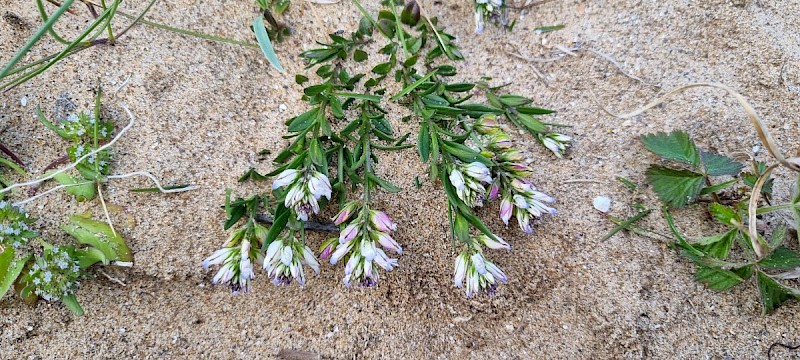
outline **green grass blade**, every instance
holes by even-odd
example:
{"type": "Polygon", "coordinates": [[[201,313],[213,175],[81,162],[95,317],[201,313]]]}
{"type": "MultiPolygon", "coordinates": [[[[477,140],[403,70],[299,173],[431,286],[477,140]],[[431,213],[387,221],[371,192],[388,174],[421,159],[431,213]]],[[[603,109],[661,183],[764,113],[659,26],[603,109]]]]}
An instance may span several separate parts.
{"type": "Polygon", "coordinates": [[[6,77],[8,73],[14,65],[21,60],[24,55],[40,40],[63,14],[72,4],[75,0],[66,0],[49,19],[43,25],[13,57],[5,67],[0,72],[0,78],[6,77]]]}
{"type": "MultiPolygon", "coordinates": [[[[44,7],[42,0],[36,0],[36,4],[41,18],[45,24],[48,20],[48,16],[44,7]]],[[[70,42],[57,34],[57,33],[51,26],[48,30],[48,33],[57,41],[67,46],[70,42]]]]}
{"type": "Polygon", "coordinates": [[[265,56],[272,66],[282,73],[286,73],[275,53],[264,24],[263,16],[259,15],[253,20],[253,28],[256,38],[261,49],[265,56]]]}

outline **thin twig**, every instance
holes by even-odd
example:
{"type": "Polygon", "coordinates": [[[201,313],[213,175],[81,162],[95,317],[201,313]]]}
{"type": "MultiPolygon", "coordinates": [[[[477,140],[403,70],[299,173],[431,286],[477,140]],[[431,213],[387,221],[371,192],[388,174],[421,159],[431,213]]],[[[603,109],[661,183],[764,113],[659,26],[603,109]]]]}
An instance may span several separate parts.
{"type": "Polygon", "coordinates": [[[126,286],[126,284],[121,280],[115,277],[113,277],[108,274],[102,270],[100,270],[98,271],[108,279],[113,282],[117,283],[123,286],[126,286]]]}
{"type": "Polygon", "coordinates": [[[33,201],[41,197],[48,195],[48,194],[64,188],[75,186],[79,186],[89,184],[92,182],[87,180],[87,182],[72,184],[67,184],[59,185],[46,191],[42,193],[14,203],[15,206],[20,206],[33,201]]]}

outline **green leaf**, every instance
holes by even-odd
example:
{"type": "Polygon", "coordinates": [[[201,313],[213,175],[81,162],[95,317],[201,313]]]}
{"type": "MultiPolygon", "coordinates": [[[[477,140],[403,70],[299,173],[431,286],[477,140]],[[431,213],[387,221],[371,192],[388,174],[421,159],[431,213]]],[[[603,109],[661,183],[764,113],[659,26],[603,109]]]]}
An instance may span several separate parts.
{"type": "Polygon", "coordinates": [[[553,110],[535,107],[525,107],[521,106],[516,108],[517,112],[524,114],[531,115],[543,115],[555,113],[555,111],[553,110]]]}
{"type": "Polygon", "coordinates": [[[757,281],[764,315],[769,313],[786,301],[797,297],[797,290],[785,287],[769,276],[761,271],[757,271],[757,281]]]}
{"type": "Polygon", "coordinates": [[[291,210],[285,207],[284,203],[280,202],[275,210],[275,214],[273,222],[268,231],[266,237],[262,246],[262,252],[266,250],[270,243],[276,239],[286,226],[291,215],[291,210]]]}
{"type": "Polygon", "coordinates": [[[727,188],[734,184],[738,181],[737,179],[733,179],[719,184],[705,187],[701,190],[700,195],[706,195],[718,192],[727,188]]]}
{"type": "Polygon", "coordinates": [[[396,101],[409,93],[415,89],[423,83],[427,82],[428,80],[438,72],[438,68],[433,70],[421,78],[417,80],[403,89],[397,94],[391,97],[391,101],[396,101]]]}
{"type": "Polygon", "coordinates": [[[704,184],[704,177],[700,174],[686,170],[676,170],[656,165],[652,165],[646,172],[646,177],[661,201],[670,206],[676,208],[680,208],[695,201],[699,194],[704,184]]]}
{"type": "Polygon", "coordinates": [[[76,239],[79,243],[92,246],[103,252],[105,258],[111,261],[130,262],[134,261],[130,250],[125,241],[120,235],[112,230],[109,225],[103,222],[93,220],[82,216],[77,215],[70,217],[70,223],[62,226],[61,228],[76,239]]]}
{"type": "Polygon", "coordinates": [[[536,34],[540,34],[559,30],[563,29],[566,26],[562,24],[560,25],[544,26],[535,28],[534,31],[536,34]]]}
{"type": "MultiPolygon", "coordinates": [[[[149,188],[137,188],[129,190],[131,192],[161,192],[161,189],[160,189],[156,187],[153,187],[149,188]]],[[[163,189],[167,190],[180,189],[185,188],[191,186],[190,184],[181,184],[179,185],[174,185],[164,186],[163,189]]]]}
{"type": "Polygon", "coordinates": [[[472,162],[481,162],[487,165],[491,165],[491,161],[476,151],[462,144],[457,143],[445,140],[442,140],[443,150],[452,155],[460,159],[465,162],[471,163],[472,162]]]}
{"type": "Polygon", "coordinates": [[[722,223],[730,226],[737,227],[737,225],[742,223],[742,220],[738,214],[731,208],[718,203],[711,203],[709,206],[709,211],[714,218],[718,221],[722,223]]]}
{"type": "Polygon", "coordinates": [[[725,156],[701,150],[700,154],[707,174],[711,176],[732,175],[738,175],[742,169],[743,165],[725,156]]]}
{"type": "Polygon", "coordinates": [[[345,97],[364,100],[379,103],[381,99],[381,96],[358,93],[346,92],[335,92],[331,94],[333,95],[345,97]]]}
{"type": "Polygon", "coordinates": [[[784,247],[780,247],[767,257],[759,261],[758,263],[761,267],[771,269],[791,269],[800,267],[800,256],[794,251],[784,247]]]}
{"type": "MultiPolygon", "coordinates": [[[[724,233],[722,237],[717,241],[715,241],[704,246],[700,246],[699,249],[704,252],[708,256],[723,260],[728,258],[728,257],[734,238],[739,231],[735,229],[724,233]]],[[[707,240],[705,238],[700,240],[707,240]]]]}
{"type": "Polygon", "coordinates": [[[696,281],[703,283],[712,290],[719,291],[725,291],[741,283],[745,280],[733,271],[718,269],[700,265],[695,274],[696,281]]]}
{"type": "Polygon", "coordinates": [[[291,121],[288,126],[288,132],[299,132],[307,129],[311,127],[315,123],[317,119],[317,115],[319,111],[319,107],[315,107],[315,108],[304,113],[298,116],[291,121]]]}
{"type": "Polygon", "coordinates": [[[535,118],[530,115],[519,113],[517,117],[524,127],[530,132],[534,135],[539,133],[543,133],[547,131],[546,126],[539,120],[535,118]]]}
{"type": "Polygon", "coordinates": [[[281,73],[285,73],[285,71],[281,65],[279,60],[274,50],[268,35],[264,22],[263,16],[259,14],[253,21],[253,28],[258,43],[263,53],[271,65],[281,73]]]}
{"type": "Polygon", "coordinates": [[[422,122],[420,128],[417,141],[417,145],[418,153],[423,162],[427,162],[430,156],[431,139],[427,122],[422,122]]]}
{"type": "Polygon", "coordinates": [[[299,74],[298,73],[295,77],[295,82],[299,85],[301,85],[306,82],[309,81],[309,78],[303,75],[299,74]]]}
{"type": "Polygon", "coordinates": [[[675,160],[697,167],[700,159],[698,151],[694,143],[686,132],[680,131],[675,131],[668,134],[662,132],[655,134],[643,135],[640,139],[646,149],[666,159],[675,160]]]}
{"type": "Polygon", "coordinates": [[[109,264],[110,260],[106,258],[103,252],[93,247],[86,247],[88,248],[77,249],[75,252],[76,258],[78,261],[80,268],[84,270],[97,263],[100,262],[104,264],[109,264]]]}
{"type": "Polygon", "coordinates": [[[388,62],[386,63],[382,63],[375,66],[372,70],[372,72],[373,72],[380,75],[384,75],[388,74],[392,67],[392,63],[388,62]]]}
{"type": "Polygon", "coordinates": [[[65,295],[62,299],[62,301],[66,307],[76,315],[81,316],[85,313],[74,294],[65,295]]]}
{"type": "Polygon", "coordinates": [[[514,95],[501,95],[498,100],[504,105],[512,107],[526,105],[532,102],[532,100],[528,98],[522,96],[514,95]]]}
{"type": "Polygon", "coordinates": [[[56,175],[53,179],[61,185],[70,185],[64,189],[69,194],[76,197],[77,201],[81,202],[94,199],[97,195],[97,189],[94,182],[83,180],[85,179],[75,178],[63,172],[56,175]],[[75,185],[80,184],[82,185],[75,185]]]}
{"type": "Polygon", "coordinates": [[[250,167],[238,180],[240,183],[248,180],[259,181],[267,180],[269,178],[259,173],[258,173],[256,169],[252,167],[250,167]]]}
{"type": "Polygon", "coordinates": [[[368,59],[368,54],[364,51],[360,49],[356,49],[353,54],[353,58],[356,62],[360,62],[364,61],[368,59]]]}
{"type": "Polygon", "coordinates": [[[15,259],[15,249],[9,246],[0,254],[0,298],[1,300],[14,283],[16,281],[30,257],[30,254],[20,259],[15,259]]]}
{"type": "Polygon", "coordinates": [[[770,239],[768,244],[771,249],[776,249],[782,244],[787,233],[787,227],[784,225],[778,225],[773,231],[770,239]]]}
{"type": "Polygon", "coordinates": [[[371,181],[390,193],[397,193],[401,191],[401,188],[400,188],[388,181],[380,178],[371,173],[370,172],[367,176],[371,181]]]}

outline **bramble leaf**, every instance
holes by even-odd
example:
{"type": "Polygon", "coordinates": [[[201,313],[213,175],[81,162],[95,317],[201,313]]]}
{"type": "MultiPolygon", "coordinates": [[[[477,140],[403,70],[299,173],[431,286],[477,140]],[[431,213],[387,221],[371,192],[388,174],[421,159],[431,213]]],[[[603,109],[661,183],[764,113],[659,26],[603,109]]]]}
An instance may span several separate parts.
{"type": "Polygon", "coordinates": [[[758,264],[762,267],[770,269],[792,269],[800,266],[800,255],[794,251],[784,247],[779,247],[769,256],[759,261],[758,264]]]}
{"type": "Polygon", "coordinates": [[[764,314],[768,314],[783,303],[798,296],[798,290],[787,287],[781,284],[766,274],[761,271],[757,271],[757,280],[762,308],[764,314]]]}
{"type": "Polygon", "coordinates": [[[743,282],[745,279],[733,271],[725,270],[699,265],[695,276],[696,280],[704,284],[711,289],[717,291],[725,291],[743,282]]]}
{"type": "Polygon", "coordinates": [[[704,179],[703,175],[687,170],[676,170],[656,165],[652,165],[646,172],[646,177],[661,201],[675,208],[680,208],[695,201],[699,194],[704,184],[704,179]]]}
{"type": "Polygon", "coordinates": [[[694,143],[686,132],[680,131],[675,131],[668,134],[662,132],[654,134],[642,135],[640,139],[646,149],[666,159],[674,160],[697,167],[700,161],[700,157],[697,149],[694,143]]]}
{"type": "Polygon", "coordinates": [[[701,150],[700,154],[707,174],[711,176],[732,175],[737,175],[743,167],[743,165],[725,156],[701,150]]]}

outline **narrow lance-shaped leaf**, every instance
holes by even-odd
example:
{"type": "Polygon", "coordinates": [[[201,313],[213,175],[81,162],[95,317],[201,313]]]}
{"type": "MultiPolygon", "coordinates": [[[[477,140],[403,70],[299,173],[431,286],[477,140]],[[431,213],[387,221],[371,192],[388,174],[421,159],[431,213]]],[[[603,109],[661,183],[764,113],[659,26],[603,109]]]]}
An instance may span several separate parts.
{"type": "Polygon", "coordinates": [[[274,50],[265,27],[263,17],[262,15],[257,15],[253,22],[253,28],[258,43],[264,55],[273,67],[282,73],[286,73],[280,62],[274,50]]]}

